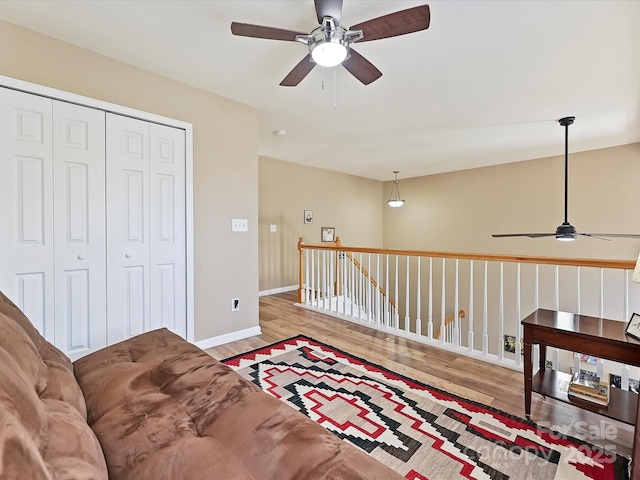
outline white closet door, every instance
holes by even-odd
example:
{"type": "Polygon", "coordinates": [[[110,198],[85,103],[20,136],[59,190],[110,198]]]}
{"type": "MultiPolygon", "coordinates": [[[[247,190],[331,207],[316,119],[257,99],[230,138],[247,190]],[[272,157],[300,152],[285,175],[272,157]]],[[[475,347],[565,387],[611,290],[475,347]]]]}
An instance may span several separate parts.
{"type": "Polygon", "coordinates": [[[185,137],[184,130],[156,124],[150,124],[150,223],[151,329],[165,327],[186,338],[186,260],[185,239],[186,233],[185,206],[185,137]]]}
{"type": "Polygon", "coordinates": [[[55,312],[55,344],[73,359],[106,346],[106,256],[105,221],[105,112],[58,101],[53,102],[53,144],[55,224],[54,228],[56,293],[55,312]]]}
{"type": "Polygon", "coordinates": [[[107,114],[107,147],[106,185],[107,215],[107,338],[109,345],[150,329],[149,233],[149,123],[115,114],[107,114]]]}
{"type": "Polygon", "coordinates": [[[52,110],[52,100],[0,87],[0,226],[0,289],[22,309],[47,340],[54,341],[53,323],[44,320],[54,318],[54,263],[53,240],[53,175],[51,126],[52,110]]]}

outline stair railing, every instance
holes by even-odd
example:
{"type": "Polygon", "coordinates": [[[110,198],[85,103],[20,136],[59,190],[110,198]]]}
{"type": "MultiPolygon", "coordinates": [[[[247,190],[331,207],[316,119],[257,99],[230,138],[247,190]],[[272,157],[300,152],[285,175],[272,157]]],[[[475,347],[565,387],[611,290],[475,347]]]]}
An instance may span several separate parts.
{"type": "MultiPolygon", "coordinates": [[[[538,308],[545,308],[628,322],[632,312],[640,312],[640,285],[629,281],[636,260],[617,260],[524,256],[348,247],[338,241],[319,244],[306,244],[301,237],[298,243],[299,257],[299,280],[298,303],[302,306],[383,331],[515,369],[521,369],[523,365],[521,354],[522,336],[521,320],[538,308]]],[[[572,353],[549,349],[547,356],[551,368],[576,368],[572,353]]],[[[622,378],[629,378],[629,368],[622,365],[622,378]]],[[[603,361],[598,360],[598,372],[603,369],[603,361]]]]}

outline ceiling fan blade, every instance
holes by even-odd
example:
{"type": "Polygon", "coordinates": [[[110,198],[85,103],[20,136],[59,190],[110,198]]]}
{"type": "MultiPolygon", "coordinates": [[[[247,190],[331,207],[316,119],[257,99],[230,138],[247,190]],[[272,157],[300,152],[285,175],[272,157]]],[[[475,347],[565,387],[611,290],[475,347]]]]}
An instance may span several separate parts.
{"type": "Polygon", "coordinates": [[[336,26],[340,24],[342,10],[343,0],[315,0],[315,7],[317,15],[318,24],[322,24],[323,18],[327,16],[332,17],[335,21],[336,26]]]}
{"type": "Polygon", "coordinates": [[[297,35],[308,35],[304,32],[298,32],[282,29],[264,26],[241,23],[235,22],[231,22],[231,30],[234,35],[257,38],[286,41],[295,41],[297,35]]]}
{"type": "Polygon", "coordinates": [[[611,241],[607,238],[606,238],[599,236],[596,234],[580,233],[576,233],[576,235],[580,235],[585,236],[592,238],[607,241],[611,241]]]}
{"type": "Polygon", "coordinates": [[[595,237],[604,237],[625,238],[640,238],[640,234],[626,234],[606,233],[577,233],[580,235],[595,237]]]}
{"type": "Polygon", "coordinates": [[[556,233],[519,233],[515,234],[492,234],[492,237],[496,238],[517,237],[522,237],[539,238],[543,237],[556,236],[556,233]]]}
{"type": "Polygon", "coordinates": [[[381,77],[382,73],[370,62],[352,48],[350,50],[350,56],[342,62],[342,65],[355,77],[365,85],[369,84],[381,77]]]}
{"type": "Polygon", "coordinates": [[[280,83],[281,86],[297,86],[311,71],[315,66],[315,62],[311,61],[311,55],[307,54],[289,73],[280,83]]]}
{"type": "Polygon", "coordinates": [[[363,31],[363,38],[357,41],[363,42],[387,38],[411,33],[427,29],[430,23],[430,10],[427,4],[400,11],[376,18],[353,26],[348,29],[352,31],[359,30],[363,31]]]}

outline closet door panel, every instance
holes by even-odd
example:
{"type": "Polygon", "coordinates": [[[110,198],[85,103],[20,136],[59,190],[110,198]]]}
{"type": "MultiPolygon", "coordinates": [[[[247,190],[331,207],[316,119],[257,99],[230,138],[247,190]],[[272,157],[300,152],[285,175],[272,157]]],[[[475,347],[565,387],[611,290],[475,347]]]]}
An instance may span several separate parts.
{"type": "Polygon", "coordinates": [[[54,336],[53,323],[45,320],[54,318],[54,261],[53,238],[53,173],[51,128],[52,124],[52,100],[0,87],[0,226],[0,289],[20,307],[44,336],[52,342],[54,336]]]}
{"type": "Polygon", "coordinates": [[[185,172],[185,135],[183,130],[152,123],[150,127],[150,179],[151,185],[150,208],[150,234],[151,304],[151,328],[166,327],[182,336],[186,336],[186,263],[185,172]]]}
{"type": "Polygon", "coordinates": [[[149,123],[113,114],[107,114],[107,194],[107,307],[108,343],[111,344],[150,329],[149,230],[149,123]]]}
{"type": "Polygon", "coordinates": [[[62,102],[55,101],[53,107],[54,200],[56,220],[54,229],[56,272],[56,311],[55,343],[73,359],[89,352],[106,346],[106,295],[105,184],[105,112],[62,102]]]}

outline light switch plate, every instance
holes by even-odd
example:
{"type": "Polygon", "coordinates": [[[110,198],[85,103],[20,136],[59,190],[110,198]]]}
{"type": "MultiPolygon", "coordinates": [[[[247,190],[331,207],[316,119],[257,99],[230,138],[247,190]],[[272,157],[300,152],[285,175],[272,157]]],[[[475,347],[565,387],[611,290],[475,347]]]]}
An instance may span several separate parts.
{"type": "Polygon", "coordinates": [[[247,232],[248,230],[248,219],[232,219],[232,232],[247,232]]]}
{"type": "Polygon", "coordinates": [[[271,224],[270,227],[270,232],[272,233],[276,233],[277,231],[277,225],[275,224],[271,224]]]}

